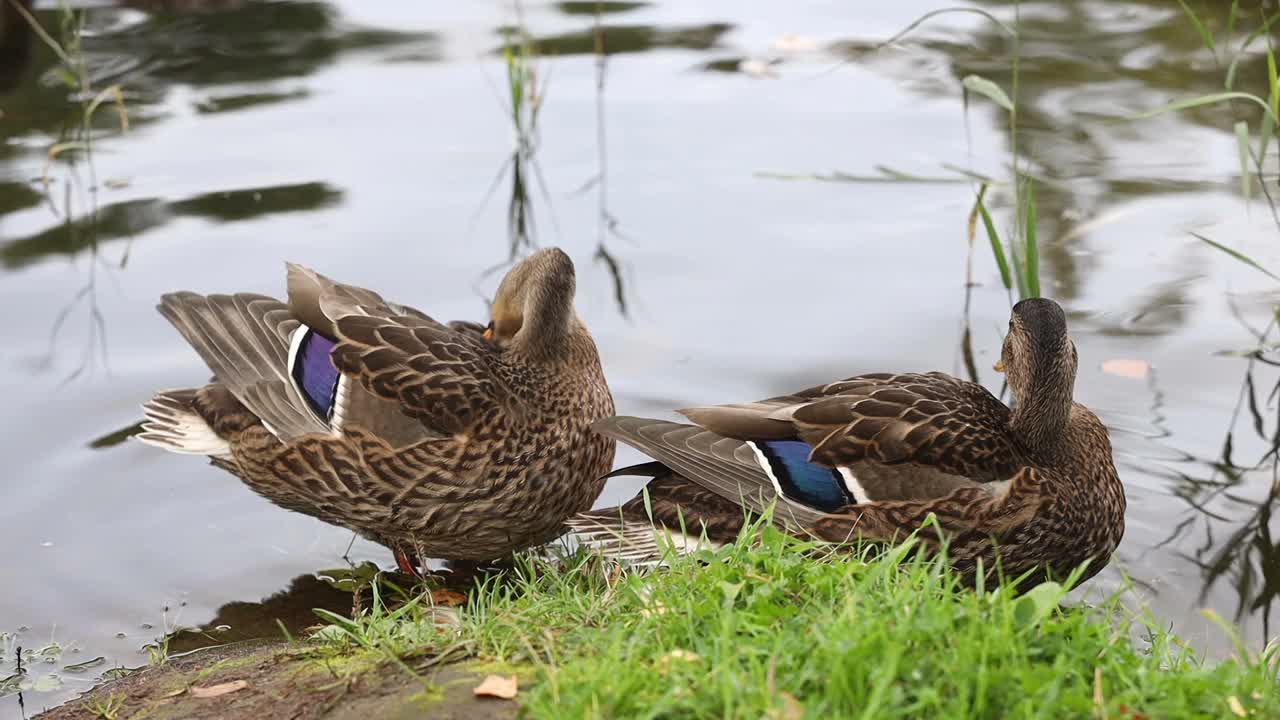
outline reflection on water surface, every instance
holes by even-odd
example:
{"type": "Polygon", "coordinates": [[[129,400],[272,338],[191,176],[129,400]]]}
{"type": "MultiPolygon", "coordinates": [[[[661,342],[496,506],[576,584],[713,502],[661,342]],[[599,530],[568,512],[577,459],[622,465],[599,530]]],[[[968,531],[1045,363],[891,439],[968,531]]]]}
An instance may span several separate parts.
{"type": "MultiPolygon", "coordinates": [[[[1215,57],[1175,4],[1076,2],[1021,2],[1018,53],[1019,131],[1011,137],[1003,109],[961,92],[961,79],[974,73],[1011,88],[1013,39],[973,13],[938,16],[887,46],[880,43],[941,4],[922,0],[848,11],[837,4],[748,2],[718,9],[657,2],[525,3],[519,16],[502,2],[420,7],[398,3],[246,2],[101,2],[65,18],[54,3],[36,2],[33,13],[53,38],[81,21],[79,57],[92,90],[120,86],[130,125],[125,132],[111,102],[83,122],[87,97],[68,88],[53,50],[0,6],[0,304],[7,308],[0,354],[6,481],[0,565],[13,592],[0,596],[0,713],[16,716],[19,685],[28,711],[62,701],[111,667],[145,664],[146,646],[178,624],[242,636],[274,632],[253,623],[285,612],[286,598],[340,610],[345,596],[310,578],[343,557],[389,564],[387,553],[344,532],[274,508],[213,468],[121,441],[154,388],[179,386],[208,371],[152,309],[163,291],[282,293],[284,260],[296,260],[442,317],[480,317],[498,276],[484,273],[532,243],[563,245],[579,264],[579,309],[598,339],[621,413],[653,414],[684,406],[769,396],[840,376],[883,369],[968,371],[999,391],[992,366],[1009,302],[982,242],[970,253],[965,226],[979,175],[1007,182],[1013,157],[1037,181],[1043,288],[1067,307],[1082,361],[1077,394],[1111,426],[1129,502],[1128,531],[1115,563],[1088,588],[1101,593],[1133,579],[1135,598],[1210,654],[1230,648],[1199,608],[1236,620],[1254,648],[1273,636],[1279,556],[1271,517],[1280,426],[1273,280],[1191,237],[1193,230],[1280,269],[1276,221],[1264,198],[1242,198],[1234,125],[1261,117],[1250,104],[1208,106],[1138,121],[1125,119],[1181,98],[1215,92],[1263,9],[1246,2],[1227,42],[1227,3],[1200,8],[1220,40],[1215,57]],[[535,133],[514,128],[503,48],[520,24],[532,53],[540,102],[535,133]],[[12,680],[16,645],[43,655],[25,679],[12,680]],[[1103,371],[1106,360],[1133,360],[1150,371],[1131,378],[1103,371]],[[50,158],[56,143],[90,141],[50,158]],[[520,176],[507,169],[525,146],[520,176]],[[908,182],[892,173],[947,182],[908,182]]],[[[1255,45],[1235,61],[1236,88],[1265,95],[1265,57],[1255,45]]],[[[1008,185],[991,188],[991,205],[1002,228],[1012,223],[1008,185]]],[[[1013,4],[981,1],[974,5],[1012,24],[1013,4]]],[[[1262,161],[1274,194],[1277,142],[1262,161]]],[[[603,504],[631,495],[626,481],[608,488],[603,504]]]]}

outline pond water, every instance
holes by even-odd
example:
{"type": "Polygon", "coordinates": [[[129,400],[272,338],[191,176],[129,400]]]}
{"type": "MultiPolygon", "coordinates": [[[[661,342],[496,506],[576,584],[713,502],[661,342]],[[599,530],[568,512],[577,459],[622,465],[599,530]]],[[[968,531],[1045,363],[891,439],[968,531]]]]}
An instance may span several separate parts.
{"type": "MultiPolygon", "coordinates": [[[[87,99],[67,89],[52,52],[8,13],[0,31],[0,449],[5,454],[0,507],[0,680],[14,672],[16,646],[35,651],[24,696],[0,691],[0,718],[34,713],[88,687],[105,669],[146,663],[146,645],[175,625],[219,624],[247,634],[264,598],[289,590],[314,607],[312,572],[368,559],[390,566],[390,553],[330,526],[274,507],[210,465],[129,442],[94,442],[135,422],[153,389],[190,385],[208,374],[196,355],[152,308],[163,291],[283,293],[284,260],[298,261],[444,318],[480,318],[509,252],[515,135],[508,107],[502,29],[522,23],[539,46],[536,165],[523,168],[536,243],[561,245],[579,264],[579,310],[595,333],[621,413],[665,416],[675,407],[758,398],[865,371],[938,369],[968,374],[962,342],[968,326],[977,377],[998,392],[994,363],[1010,302],[982,236],[974,249],[967,325],[968,215],[977,189],[964,170],[1008,181],[1013,158],[1037,179],[1043,290],[1067,307],[1082,362],[1076,394],[1110,425],[1129,500],[1128,531],[1113,565],[1081,593],[1105,593],[1132,579],[1134,598],[1212,657],[1228,653],[1231,641],[1200,610],[1212,607],[1256,649],[1272,637],[1280,551],[1271,534],[1277,372],[1267,361],[1243,357],[1270,323],[1278,283],[1191,236],[1193,230],[1280,269],[1277,222],[1265,200],[1242,194],[1234,122],[1258,123],[1254,108],[1215,106],[1135,121],[1127,118],[1178,99],[1221,90],[1228,62],[1261,11],[1249,9],[1233,42],[1212,52],[1173,2],[1030,1],[1021,4],[1016,140],[1004,110],[976,95],[965,101],[960,79],[977,73],[1011,89],[1012,39],[976,13],[939,15],[889,47],[876,46],[942,3],[718,2],[405,3],[401,2],[146,2],[90,4],[77,53],[94,90],[120,86],[130,122],[123,134],[111,100],[96,110],[91,152],[49,149],[70,140],[87,99]],[[618,263],[625,316],[608,265],[594,258],[601,243],[618,263]],[[598,91],[597,39],[608,55],[598,91]],[[937,181],[889,181],[893,171],[937,181]]],[[[1238,63],[1237,86],[1265,96],[1265,58],[1250,51],[1238,63]]],[[[44,0],[33,13],[52,36],[63,37],[58,5],[44,0]]],[[[1012,224],[1008,185],[990,191],[997,225],[1012,224]]],[[[1013,23],[1013,4],[983,0],[972,5],[1013,23]]],[[[610,484],[601,504],[631,496],[636,480],[610,484]]],[[[1216,3],[1208,25],[1225,35],[1225,3],[1216,3]]],[[[1275,193],[1275,142],[1265,162],[1275,193]]]]}

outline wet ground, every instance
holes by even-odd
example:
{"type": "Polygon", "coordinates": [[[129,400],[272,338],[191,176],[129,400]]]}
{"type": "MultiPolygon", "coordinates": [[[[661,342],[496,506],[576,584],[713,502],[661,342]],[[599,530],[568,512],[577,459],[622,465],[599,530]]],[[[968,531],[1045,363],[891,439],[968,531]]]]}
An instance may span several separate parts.
{"type": "Polygon", "coordinates": [[[48,720],[96,720],[105,716],[154,718],[158,720],[193,720],[197,718],[251,720],[279,713],[282,707],[289,707],[291,719],[359,720],[372,717],[392,720],[428,717],[446,720],[515,718],[518,706],[514,700],[474,695],[473,691],[493,669],[478,665],[435,665],[432,658],[412,659],[411,674],[377,658],[331,659],[280,641],[241,643],[210,648],[133,674],[43,715],[48,720]]]}
{"type": "MultiPolygon", "coordinates": [[[[167,290],[283,292],[283,260],[294,260],[445,318],[478,318],[521,227],[538,243],[562,245],[579,265],[579,310],[596,335],[621,413],[660,415],[676,407],[763,397],[860,371],[945,369],[1001,388],[993,364],[1010,302],[981,238],[971,258],[973,289],[966,315],[967,217],[977,188],[968,171],[1007,181],[1014,152],[1037,181],[1044,292],[1067,307],[1082,363],[1076,394],[1110,425],[1129,499],[1128,531],[1115,563],[1089,589],[1114,590],[1127,574],[1152,612],[1212,656],[1231,645],[1199,611],[1207,606],[1237,624],[1252,647],[1271,639],[1280,562],[1270,514],[1277,415],[1275,356],[1244,357],[1270,325],[1278,282],[1196,240],[1192,230],[1280,269],[1277,221],[1256,187],[1243,197],[1233,124],[1257,112],[1218,105],[1134,122],[1125,118],[1185,97],[1219,91],[1235,50],[1260,17],[1253,6],[1214,56],[1175,3],[1029,2],[1021,5],[1016,139],[999,107],[961,92],[961,78],[979,73],[1010,89],[1012,40],[978,14],[940,15],[890,47],[877,46],[940,3],[676,3],[612,2],[411,4],[387,2],[91,3],[75,54],[83,73],[67,79],[38,35],[19,31],[8,4],[0,49],[0,443],[4,456],[0,510],[0,717],[20,716],[14,655],[24,649],[27,713],[69,699],[111,667],[146,664],[148,644],[174,627],[218,622],[234,634],[260,616],[254,605],[348,559],[391,564],[389,554],[342,531],[273,507],[215,468],[110,436],[135,422],[152,390],[197,382],[207,371],[152,306],[167,290]],[[517,143],[507,103],[503,29],[522,24],[536,38],[540,107],[536,145],[516,181],[511,162],[517,143]],[[95,111],[88,153],[79,122],[96,91],[119,86],[130,126],[121,134],[113,95],[95,111]],[[601,92],[596,49],[607,52],[601,92]]],[[[1264,95],[1265,58],[1247,51],[1236,66],[1237,86],[1264,95]]],[[[34,15],[54,38],[70,37],[54,2],[36,3],[34,15]]],[[[996,223],[1010,225],[1010,192],[995,189],[996,223]]],[[[601,504],[631,495],[635,482],[611,484],[601,504]]],[[[975,3],[1012,24],[1012,5],[975,3]]],[[[1267,189],[1275,193],[1275,143],[1269,146],[1267,189]]],[[[1225,7],[1206,20],[1222,36],[1225,7]]],[[[298,608],[325,604],[303,592],[298,608]]]]}

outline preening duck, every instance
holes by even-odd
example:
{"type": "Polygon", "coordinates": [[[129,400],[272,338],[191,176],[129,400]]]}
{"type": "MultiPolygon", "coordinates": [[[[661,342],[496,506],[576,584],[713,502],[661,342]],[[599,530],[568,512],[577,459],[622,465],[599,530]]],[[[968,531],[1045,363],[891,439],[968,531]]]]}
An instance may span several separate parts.
{"type": "MultiPolygon", "coordinates": [[[[679,549],[732,541],[749,518],[772,508],[772,522],[793,534],[842,544],[857,540],[893,542],[920,528],[930,514],[949,541],[949,562],[972,583],[980,563],[990,581],[1030,573],[1030,580],[1065,576],[1088,560],[1085,580],[1103,568],[1122,538],[1126,503],[1106,428],[1090,410],[1073,400],[1078,353],[1068,334],[1065,314],[1057,303],[1037,297],[1014,305],[998,368],[1005,370],[1015,403],[1012,410],[979,385],[940,373],[866,374],[755,402],[681,410],[692,424],[632,417],[613,417],[596,424],[597,431],[635,447],[656,461],[614,472],[652,476],[646,492],[621,506],[580,514],[569,522],[582,539],[617,558],[653,562],[668,545],[660,537],[674,538],[679,549]]],[[[930,528],[921,536],[927,547],[937,547],[938,531],[930,528]]]]}
{"type": "Polygon", "coordinates": [[[612,414],[614,407],[593,339],[574,309],[575,273],[570,257],[555,248],[538,251],[515,266],[499,285],[488,326],[465,322],[441,323],[410,307],[391,303],[369,290],[335,282],[300,265],[288,265],[288,301],[247,293],[202,296],[186,291],[163,296],[158,308],[211,368],[214,380],[205,386],[158,392],[144,407],[147,419],[139,440],[171,451],[205,456],[275,504],[350,529],[393,550],[401,569],[413,572],[426,557],[482,562],[551,540],[563,531],[565,518],[591,507],[614,455],[614,440],[591,431],[590,424],[612,414]]]}

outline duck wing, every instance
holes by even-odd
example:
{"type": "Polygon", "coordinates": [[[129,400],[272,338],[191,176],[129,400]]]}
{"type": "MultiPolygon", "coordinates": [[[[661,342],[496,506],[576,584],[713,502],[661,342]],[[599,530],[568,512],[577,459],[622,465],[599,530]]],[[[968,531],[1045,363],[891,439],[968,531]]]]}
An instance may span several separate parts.
{"type": "MultiPolygon", "coordinates": [[[[444,324],[413,308],[388,302],[372,291],[335,282],[305,267],[289,265],[289,306],[300,321],[337,341],[331,352],[333,365],[373,398],[392,403],[401,415],[417,421],[432,436],[461,434],[481,419],[499,415],[520,416],[524,408],[496,371],[502,364],[497,347],[483,338],[473,323],[444,324]]],[[[344,414],[346,423],[355,420],[350,413],[344,414]]]]}
{"type": "Polygon", "coordinates": [[[614,416],[595,423],[592,428],[601,434],[629,444],[684,477],[757,514],[773,509],[775,521],[795,530],[816,523],[825,514],[820,510],[777,491],[751,443],[739,439],[726,437],[694,425],[638,417],[614,416]]]}
{"type": "Polygon", "coordinates": [[[939,373],[863,375],[756,402],[682,410],[696,425],[633,417],[613,417],[596,424],[595,430],[639,449],[686,479],[759,514],[773,505],[775,521],[789,527],[813,528],[832,518],[853,513],[869,522],[890,506],[941,509],[945,499],[991,499],[1004,495],[1011,481],[1028,463],[1008,432],[1010,410],[980,386],[939,373]]]}
{"type": "Polygon", "coordinates": [[[185,291],[163,295],[157,307],[202,358],[218,380],[251,412],[266,423],[279,438],[287,439],[310,433],[329,431],[329,427],[309,410],[289,371],[290,339],[301,327],[285,303],[270,297],[248,293],[204,296],[185,291]]]}
{"type": "Polygon", "coordinates": [[[798,440],[810,446],[808,461],[832,468],[875,465],[884,485],[901,484],[916,476],[927,485],[937,483],[939,474],[981,482],[1005,480],[1026,462],[1023,453],[1009,433],[1010,409],[981,386],[940,373],[859,375],[792,394],[752,403],[694,408],[680,411],[696,424],[718,434],[745,440],[798,440]]]}

